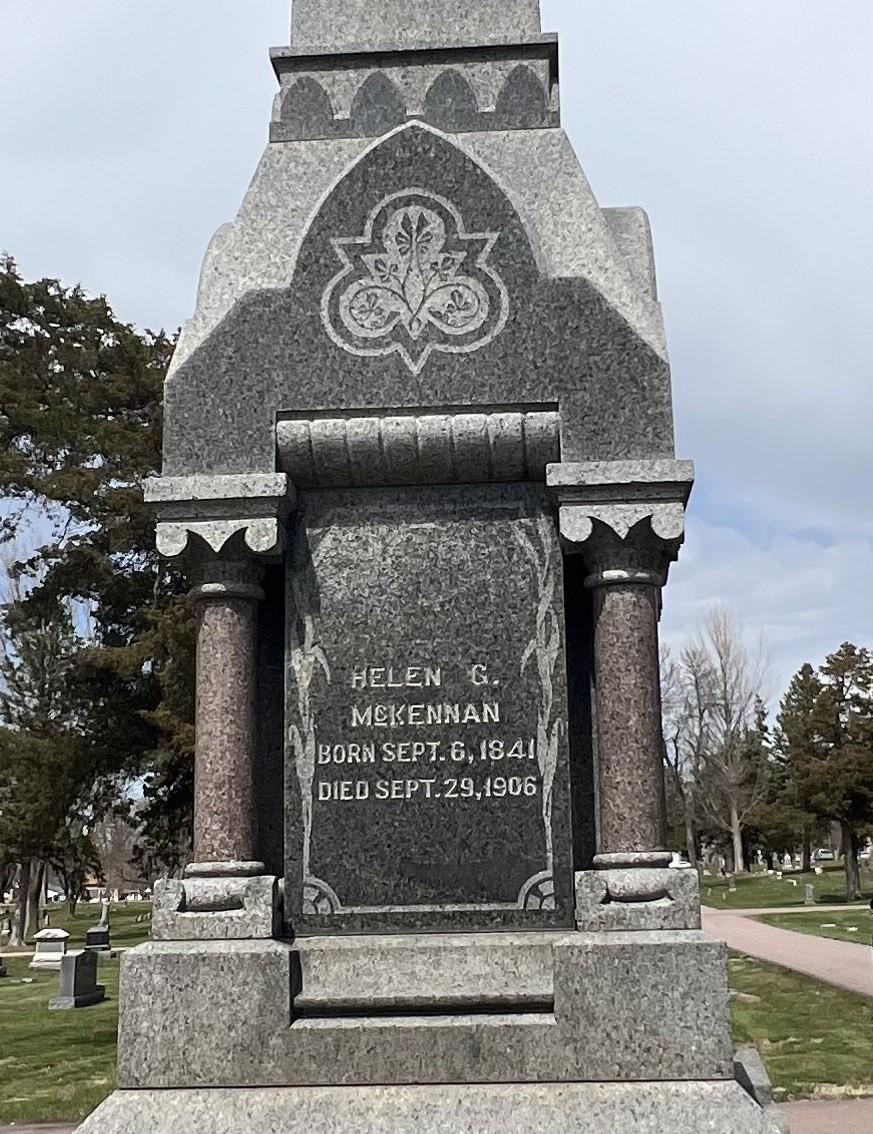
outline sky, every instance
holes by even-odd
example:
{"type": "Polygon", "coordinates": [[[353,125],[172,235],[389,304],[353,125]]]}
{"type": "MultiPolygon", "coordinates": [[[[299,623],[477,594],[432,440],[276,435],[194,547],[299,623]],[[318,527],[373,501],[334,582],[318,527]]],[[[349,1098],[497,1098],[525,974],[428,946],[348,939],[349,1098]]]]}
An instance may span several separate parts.
{"type": "MultiPolygon", "coordinates": [[[[873,5],[867,0],[543,0],[543,28],[561,33],[562,120],[602,206],[643,205],[651,216],[673,367],[679,457],[696,460],[698,480],[689,513],[687,542],[665,595],[664,639],[678,650],[715,603],[732,610],[752,646],[762,640],[772,660],[771,692],[776,698],[803,661],[819,662],[846,639],[873,647],[873,195],[873,66],[873,5]]],[[[143,327],[174,329],[191,315],[201,259],[214,229],[235,215],[264,145],[275,86],[267,48],[289,42],[290,0],[0,0],[0,248],[14,254],[25,277],[53,276],[107,294],[118,315],[143,327]]]]}

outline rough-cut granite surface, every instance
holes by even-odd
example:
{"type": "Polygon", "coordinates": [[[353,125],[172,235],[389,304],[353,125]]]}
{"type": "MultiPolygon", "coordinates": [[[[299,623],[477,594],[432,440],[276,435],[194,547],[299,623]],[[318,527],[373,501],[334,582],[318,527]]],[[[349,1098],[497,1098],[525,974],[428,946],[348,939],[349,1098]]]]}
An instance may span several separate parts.
{"type": "Polygon", "coordinates": [[[151,943],[125,954],[122,970],[118,1081],[123,1088],[222,1086],[265,1086],[438,1082],[587,1081],[733,1078],[725,947],[699,932],[582,934],[571,931],[551,934],[553,996],[542,956],[522,939],[501,941],[494,935],[471,935],[466,946],[434,936],[423,955],[469,949],[466,960],[458,960],[458,999],[454,1004],[439,960],[431,992],[423,962],[420,995],[416,998],[408,976],[414,963],[407,954],[398,964],[397,1003],[390,1007],[390,954],[403,946],[384,937],[358,938],[349,945],[348,990],[337,982],[337,957],[330,957],[323,980],[312,975],[319,964],[318,947],[268,942],[151,943]],[[520,975],[516,1002],[486,957],[490,940],[502,966],[520,975]],[[464,1003],[479,968],[488,1002],[464,1003]],[[367,975],[367,964],[383,966],[378,977],[367,975]],[[340,1001],[358,997],[352,1015],[340,1001]],[[299,1013],[292,1001],[301,996],[299,1013]]]}
{"type": "Polygon", "coordinates": [[[538,0],[432,0],[380,0],[379,4],[368,0],[294,0],[292,11],[292,45],[297,49],[337,51],[358,45],[389,45],[401,47],[411,44],[438,47],[462,43],[468,44],[503,38],[521,38],[539,35],[541,28],[538,0]]]}
{"type": "Polygon", "coordinates": [[[781,1134],[778,1127],[737,1083],[667,1083],[538,1085],[524,1084],[470,1086],[277,1089],[263,1090],[117,1091],[79,1129],[78,1134],[167,1134],[309,1134],[527,1134],[542,1130],[555,1134],[748,1134],[781,1134]]]}

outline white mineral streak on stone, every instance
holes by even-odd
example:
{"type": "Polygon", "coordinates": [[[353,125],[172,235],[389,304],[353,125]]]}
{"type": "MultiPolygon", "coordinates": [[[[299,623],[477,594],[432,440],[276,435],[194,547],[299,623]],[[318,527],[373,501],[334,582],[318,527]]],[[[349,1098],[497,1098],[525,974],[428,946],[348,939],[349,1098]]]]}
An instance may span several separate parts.
{"type": "MultiPolygon", "coordinates": [[[[290,725],[289,736],[293,747],[295,768],[300,786],[303,824],[303,880],[308,880],[310,873],[311,842],[313,813],[313,786],[316,763],[315,716],[311,701],[312,684],[320,672],[328,684],[332,682],[328,660],[319,642],[312,593],[307,581],[307,566],[298,560],[291,574],[291,581],[294,609],[288,621],[288,653],[294,677],[297,720],[290,725]]],[[[321,532],[310,537],[309,542],[313,571],[327,533],[321,532]]],[[[299,555],[306,543],[298,537],[294,543],[299,555]]]]}
{"type": "Polygon", "coordinates": [[[553,531],[551,520],[541,515],[536,522],[527,520],[512,525],[513,535],[529,562],[536,584],[538,596],[535,632],[521,659],[521,672],[523,676],[531,660],[535,658],[540,685],[540,700],[537,729],[537,758],[542,780],[542,814],[549,871],[553,870],[554,861],[552,819],[554,782],[563,720],[559,712],[553,717],[555,705],[554,680],[561,644],[561,632],[555,605],[556,570],[553,561],[553,531]]]}

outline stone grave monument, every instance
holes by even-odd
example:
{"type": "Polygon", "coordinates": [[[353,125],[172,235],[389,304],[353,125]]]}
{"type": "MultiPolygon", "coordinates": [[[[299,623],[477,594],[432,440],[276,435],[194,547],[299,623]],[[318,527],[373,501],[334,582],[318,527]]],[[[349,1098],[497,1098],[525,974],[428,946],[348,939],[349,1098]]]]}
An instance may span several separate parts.
{"type": "Polygon", "coordinates": [[[98,953],[91,949],[69,951],[63,958],[60,968],[59,994],[49,1002],[49,1010],[68,1010],[96,1005],[105,999],[105,987],[97,983],[98,953]]]}
{"type": "Polygon", "coordinates": [[[147,487],[158,514],[157,547],[188,573],[198,620],[194,865],[156,891],[152,941],[123,957],[117,1091],[81,1129],[99,1134],[515,1131],[761,1134],[778,1129],[762,1070],[736,1059],[731,1042],[724,946],[702,934],[696,874],[667,868],[657,625],[669,566],[679,553],[694,469],[674,456],[670,374],[647,219],[639,209],[601,209],[560,124],[557,38],[542,33],[538,0],[296,0],[290,45],[271,55],[279,84],[266,152],[236,221],[218,231],[206,256],[195,315],[183,332],[167,382],[164,474],[147,487]]]}
{"type": "Polygon", "coordinates": [[[104,898],[101,902],[101,915],[99,923],[86,931],[86,948],[98,952],[107,953],[111,951],[110,930],[110,901],[104,898]]]}
{"type": "Polygon", "coordinates": [[[70,935],[67,931],[59,928],[45,928],[34,935],[35,951],[32,959],[28,967],[35,970],[40,969],[49,969],[60,970],[62,962],[67,950],[67,945],[70,935]]]}

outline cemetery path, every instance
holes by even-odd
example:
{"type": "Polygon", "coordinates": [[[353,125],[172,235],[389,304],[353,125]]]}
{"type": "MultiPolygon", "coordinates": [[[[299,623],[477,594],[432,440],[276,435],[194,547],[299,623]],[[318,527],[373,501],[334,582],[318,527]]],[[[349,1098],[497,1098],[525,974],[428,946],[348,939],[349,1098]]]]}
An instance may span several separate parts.
{"type": "Polygon", "coordinates": [[[817,904],[810,906],[805,905],[740,909],[727,909],[723,910],[716,907],[707,907],[715,914],[729,913],[744,917],[757,917],[767,915],[789,915],[796,914],[852,912],[866,912],[869,908],[867,903],[844,904],[817,904]]]}
{"type": "Polygon", "coordinates": [[[791,1119],[791,1134],[869,1134],[873,1127],[873,1100],[839,1102],[805,1102],[785,1105],[784,1109],[791,1119]]]}
{"type": "MultiPolygon", "coordinates": [[[[730,912],[703,908],[703,927],[705,931],[722,940],[733,950],[769,962],[854,993],[873,997],[873,949],[868,945],[843,942],[768,926],[747,915],[734,911],[730,912]]],[[[756,916],[764,911],[752,911],[756,916]]]]}

